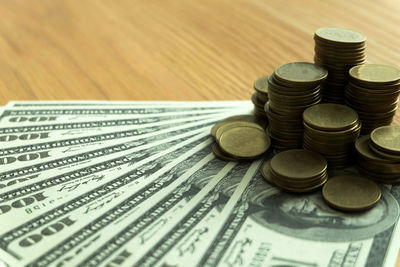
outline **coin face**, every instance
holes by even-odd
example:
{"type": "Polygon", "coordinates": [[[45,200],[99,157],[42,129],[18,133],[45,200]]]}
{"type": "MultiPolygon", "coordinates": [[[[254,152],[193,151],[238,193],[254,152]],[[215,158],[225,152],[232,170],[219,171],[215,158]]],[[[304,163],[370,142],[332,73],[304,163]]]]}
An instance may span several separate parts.
{"type": "Polygon", "coordinates": [[[358,120],[358,116],[356,111],[351,108],[344,105],[338,104],[333,104],[329,103],[327,104],[321,104],[315,105],[306,109],[303,114],[303,119],[305,123],[314,128],[319,129],[325,131],[338,131],[348,129],[353,127],[357,124],[358,120]]]}
{"type": "Polygon", "coordinates": [[[362,34],[358,32],[347,29],[339,28],[321,28],[317,30],[316,29],[315,36],[319,39],[326,40],[332,42],[338,43],[353,44],[360,44],[366,41],[366,37],[362,34]]]}
{"type": "Polygon", "coordinates": [[[325,171],[327,167],[327,163],[325,159],[320,155],[314,152],[302,149],[293,149],[291,150],[283,151],[272,158],[271,163],[271,168],[277,175],[291,179],[308,179],[320,175],[325,171]]]}
{"type": "Polygon", "coordinates": [[[245,127],[258,128],[262,130],[264,129],[259,125],[253,122],[243,121],[229,121],[220,126],[217,130],[215,136],[218,143],[221,136],[226,130],[237,127],[245,127]]]}
{"type": "Polygon", "coordinates": [[[268,150],[271,144],[270,139],[264,129],[252,127],[241,125],[228,129],[224,131],[219,138],[219,144],[221,148],[224,152],[229,154],[235,157],[242,158],[251,158],[259,156],[268,150]]]}
{"type": "Polygon", "coordinates": [[[254,89],[259,92],[263,93],[268,94],[268,77],[270,76],[264,76],[258,79],[254,82],[254,89]]]}
{"type": "Polygon", "coordinates": [[[356,66],[350,69],[349,74],[354,79],[365,82],[376,83],[382,83],[387,84],[396,83],[400,81],[400,70],[394,67],[386,65],[376,64],[365,64],[363,65],[356,66]]]}
{"type": "Polygon", "coordinates": [[[260,125],[263,128],[265,128],[267,123],[265,119],[260,117],[261,116],[247,115],[236,115],[234,116],[228,117],[221,121],[220,121],[214,125],[211,129],[211,134],[215,139],[216,137],[216,133],[219,128],[223,125],[228,123],[232,121],[242,121],[253,122],[260,125]]]}
{"type": "Polygon", "coordinates": [[[377,128],[371,132],[371,141],[376,148],[383,150],[383,152],[397,154],[395,155],[400,155],[400,126],[395,126],[391,125],[393,126],[384,126],[377,128]]]}
{"type": "Polygon", "coordinates": [[[381,191],[378,185],[373,181],[354,175],[344,175],[330,178],[323,187],[322,194],[325,201],[334,208],[346,211],[360,211],[368,209],[375,205],[379,200],[381,196],[381,191]]]}
{"type": "Polygon", "coordinates": [[[312,83],[322,81],[327,77],[328,72],[324,69],[312,63],[304,62],[292,62],[294,63],[289,63],[279,66],[275,71],[276,78],[283,81],[294,82],[299,82],[312,83]]]}

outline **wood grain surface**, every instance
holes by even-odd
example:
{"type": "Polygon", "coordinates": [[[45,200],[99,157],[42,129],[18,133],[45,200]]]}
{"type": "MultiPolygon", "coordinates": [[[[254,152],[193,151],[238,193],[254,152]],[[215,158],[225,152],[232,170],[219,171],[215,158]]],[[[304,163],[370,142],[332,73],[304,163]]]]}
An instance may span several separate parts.
{"type": "MultiPolygon", "coordinates": [[[[17,0],[0,0],[0,104],[4,105],[10,100],[55,100],[72,99],[127,100],[216,100],[249,99],[253,91],[252,84],[256,78],[270,73],[280,64],[295,61],[313,61],[313,32],[320,27],[342,27],[354,29],[368,36],[367,47],[368,62],[386,64],[400,67],[400,3],[396,0],[367,1],[363,0],[343,1],[326,0],[290,1],[268,0],[121,0],[117,1],[107,0],[43,0],[39,1],[17,0]]],[[[398,113],[394,122],[400,125],[400,118],[398,113]]]]}

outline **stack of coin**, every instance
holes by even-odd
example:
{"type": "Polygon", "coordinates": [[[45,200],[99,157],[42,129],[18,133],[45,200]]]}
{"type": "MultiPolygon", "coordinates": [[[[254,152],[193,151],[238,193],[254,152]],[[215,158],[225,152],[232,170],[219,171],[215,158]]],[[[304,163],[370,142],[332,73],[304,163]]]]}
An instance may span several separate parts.
{"type": "Polygon", "coordinates": [[[400,182],[400,156],[398,156],[396,160],[392,155],[392,159],[386,158],[376,153],[372,150],[370,146],[373,146],[370,140],[370,135],[365,135],[357,140],[355,145],[357,154],[356,155],[356,160],[357,166],[360,172],[376,181],[383,183],[396,183],[400,182]]]}
{"type": "Polygon", "coordinates": [[[268,77],[270,76],[263,76],[255,81],[254,84],[255,93],[252,96],[252,101],[254,105],[254,111],[255,115],[262,116],[266,117],[266,114],[264,108],[265,103],[268,101],[268,77]]]}
{"type": "Polygon", "coordinates": [[[213,154],[220,159],[227,161],[242,161],[256,159],[269,149],[270,145],[270,137],[265,133],[266,121],[257,116],[251,115],[239,115],[224,119],[213,126],[211,130],[211,135],[215,138],[216,142],[213,147],[213,154]]]}
{"type": "Polygon", "coordinates": [[[390,125],[397,109],[398,98],[400,90],[400,70],[390,66],[375,64],[366,64],[351,68],[349,72],[349,83],[346,89],[346,104],[348,105],[357,111],[362,122],[362,134],[368,134],[374,129],[380,126],[390,125]]]}
{"type": "Polygon", "coordinates": [[[314,33],[315,47],[315,55],[314,59],[315,63],[327,69],[329,73],[327,78],[324,82],[321,89],[322,97],[323,102],[332,103],[344,103],[345,93],[345,87],[348,81],[348,73],[349,69],[356,65],[364,64],[366,57],[365,51],[366,45],[365,46],[366,37],[362,34],[351,30],[338,28],[320,28],[314,33]]]}
{"type": "Polygon", "coordinates": [[[303,146],[304,148],[318,153],[324,156],[327,160],[329,168],[343,168],[352,164],[354,147],[354,143],[359,135],[361,126],[357,113],[352,109],[344,105],[328,103],[324,104],[319,104],[309,108],[304,111],[303,116],[304,133],[303,140],[303,146]]]}
{"type": "Polygon", "coordinates": [[[270,164],[270,166],[263,166],[262,171],[263,176],[271,183],[285,190],[298,193],[308,192],[313,191],[322,186],[327,180],[327,162],[322,156],[314,152],[301,149],[290,150],[284,151],[274,156],[271,161],[264,163],[266,164],[270,164]]]}
{"type": "Polygon", "coordinates": [[[301,148],[302,144],[302,138],[303,130],[301,118],[302,114],[305,109],[321,102],[320,91],[320,84],[327,76],[327,71],[311,63],[297,62],[280,65],[268,79],[268,89],[269,101],[265,106],[265,110],[268,118],[269,124],[268,132],[273,142],[274,148],[283,150],[294,148],[301,148]]]}
{"type": "Polygon", "coordinates": [[[371,208],[381,199],[381,189],[376,183],[372,181],[359,176],[351,175],[344,175],[340,176],[331,177],[328,182],[324,186],[322,190],[322,195],[327,204],[336,209],[347,211],[363,211],[371,208]]]}

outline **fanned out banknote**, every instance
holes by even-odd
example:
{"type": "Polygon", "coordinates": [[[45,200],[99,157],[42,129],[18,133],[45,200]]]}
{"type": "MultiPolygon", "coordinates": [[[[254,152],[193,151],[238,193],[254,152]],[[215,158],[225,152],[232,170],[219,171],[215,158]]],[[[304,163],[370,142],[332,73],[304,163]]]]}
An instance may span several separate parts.
{"type": "MultiPolygon", "coordinates": [[[[400,200],[400,185],[382,185],[382,200],[371,210],[360,213],[341,213],[330,208],[323,202],[320,192],[303,195],[295,195],[283,192],[264,181],[260,173],[260,166],[276,152],[270,151],[261,159],[239,163],[220,161],[212,152],[211,127],[218,121],[229,116],[253,113],[250,101],[176,102],[170,101],[12,101],[0,109],[0,266],[213,266],[267,266],[271,267],[348,266],[394,266],[400,246],[399,206],[400,200]]],[[[357,172],[352,167],[330,175],[357,172]]]]}

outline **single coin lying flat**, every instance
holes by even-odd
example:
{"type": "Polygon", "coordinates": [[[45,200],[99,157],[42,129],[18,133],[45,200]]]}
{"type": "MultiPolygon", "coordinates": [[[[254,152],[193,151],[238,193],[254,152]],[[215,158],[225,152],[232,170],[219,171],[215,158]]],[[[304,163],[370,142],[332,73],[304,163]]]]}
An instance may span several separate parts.
{"type": "Polygon", "coordinates": [[[371,208],[381,199],[381,190],[375,182],[355,175],[343,175],[330,178],[323,187],[322,192],[323,197],[327,204],[336,209],[347,211],[363,211],[371,208]]]}

